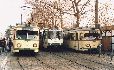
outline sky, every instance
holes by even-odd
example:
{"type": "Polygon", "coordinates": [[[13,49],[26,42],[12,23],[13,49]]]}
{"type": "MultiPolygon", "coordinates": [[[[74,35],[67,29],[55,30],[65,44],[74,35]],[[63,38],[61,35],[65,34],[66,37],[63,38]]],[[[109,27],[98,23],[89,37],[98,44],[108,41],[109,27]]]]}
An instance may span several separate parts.
{"type": "MultiPolygon", "coordinates": [[[[27,14],[31,13],[27,11],[31,11],[29,9],[23,10],[21,7],[25,5],[24,0],[0,0],[0,32],[4,34],[6,29],[7,29],[9,25],[15,25],[16,23],[20,23],[21,21],[20,16],[21,18],[21,14],[23,14],[23,22],[25,22],[28,17],[29,17],[31,16],[27,14]]],[[[105,2],[110,0],[99,0],[99,2],[105,2]]],[[[114,4],[114,0],[112,0],[113,2],[114,4]]]]}
{"type": "Polygon", "coordinates": [[[9,25],[15,25],[16,23],[20,23],[21,21],[20,17],[21,19],[21,14],[23,14],[23,22],[26,21],[27,17],[26,18],[27,14],[27,12],[25,16],[25,12],[27,11],[22,9],[24,8],[20,8],[25,5],[24,0],[0,0],[0,31],[3,35],[4,34],[9,25]]]}

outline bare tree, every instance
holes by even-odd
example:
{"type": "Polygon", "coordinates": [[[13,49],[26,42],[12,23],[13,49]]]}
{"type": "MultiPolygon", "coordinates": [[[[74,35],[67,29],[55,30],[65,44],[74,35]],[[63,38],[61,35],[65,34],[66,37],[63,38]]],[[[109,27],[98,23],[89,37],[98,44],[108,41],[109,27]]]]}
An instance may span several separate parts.
{"type": "MultiPolygon", "coordinates": [[[[88,24],[86,25],[92,24],[94,25],[96,23],[103,23],[101,24],[112,23],[114,21],[113,18],[113,16],[110,16],[108,12],[111,8],[112,9],[109,4],[110,3],[105,3],[105,4],[98,3],[98,0],[26,0],[28,4],[31,4],[34,8],[33,15],[32,13],[33,19],[33,21],[38,24],[39,23],[44,23],[45,28],[46,27],[50,26],[53,27],[55,25],[60,25],[60,23],[62,27],[64,23],[65,26],[65,24],[62,19],[63,19],[62,15],[63,16],[66,14],[70,15],[75,17],[76,18],[72,20],[75,20],[75,25],[72,26],[77,27],[79,27],[80,24],[88,24]],[[97,5],[99,4],[99,6],[97,5]]],[[[110,14],[114,15],[113,12],[110,14]]],[[[70,17],[69,15],[68,17],[70,17]]],[[[70,21],[72,21],[71,19],[70,21]]]]}
{"type": "MultiPolygon", "coordinates": [[[[26,0],[27,5],[28,4],[30,4],[34,7],[34,11],[36,11],[32,13],[33,18],[33,22],[38,23],[36,24],[41,23],[45,24],[44,25],[44,27],[48,27],[48,26],[52,27],[56,25],[57,25],[56,22],[58,18],[62,18],[61,19],[63,18],[59,15],[63,13],[61,13],[62,9],[60,7],[59,9],[58,2],[56,1],[51,1],[47,0],[49,1],[45,0],[36,0],[34,1],[30,0],[26,0]]],[[[61,27],[62,25],[62,19],[61,21],[61,27]]]]}
{"type": "Polygon", "coordinates": [[[113,21],[114,23],[114,18],[113,20],[114,16],[113,18],[114,12],[113,14],[114,10],[112,6],[111,1],[105,3],[104,4],[100,3],[99,2],[100,5],[98,11],[99,9],[98,14],[99,12],[98,18],[99,16],[99,21],[98,22],[102,24],[100,25],[104,25],[107,26],[112,25],[113,21]]]}
{"type": "Polygon", "coordinates": [[[83,0],[69,0],[72,1],[72,7],[74,11],[74,15],[76,18],[76,26],[74,27],[79,27],[80,21],[79,23],[80,19],[80,16],[86,13],[87,11],[88,10],[84,11],[84,10],[86,6],[90,5],[89,1],[90,3],[90,0],[87,0],[82,6],[81,1],[83,0]],[[81,8],[80,6],[81,4],[81,8]]]}

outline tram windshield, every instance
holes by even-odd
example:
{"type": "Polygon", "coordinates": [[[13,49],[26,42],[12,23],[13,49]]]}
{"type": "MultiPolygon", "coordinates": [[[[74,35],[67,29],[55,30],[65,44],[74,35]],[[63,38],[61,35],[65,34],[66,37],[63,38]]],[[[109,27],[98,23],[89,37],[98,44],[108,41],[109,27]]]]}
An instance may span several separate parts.
{"type": "Polygon", "coordinates": [[[49,31],[48,33],[48,37],[51,39],[57,38],[62,39],[63,38],[62,31],[49,31]]]}
{"type": "Polygon", "coordinates": [[[19,39],[37,39],[38,33],[38,31],[34,31],[24,30],[18,30],[16,33],[16,37],[19,39]]]}

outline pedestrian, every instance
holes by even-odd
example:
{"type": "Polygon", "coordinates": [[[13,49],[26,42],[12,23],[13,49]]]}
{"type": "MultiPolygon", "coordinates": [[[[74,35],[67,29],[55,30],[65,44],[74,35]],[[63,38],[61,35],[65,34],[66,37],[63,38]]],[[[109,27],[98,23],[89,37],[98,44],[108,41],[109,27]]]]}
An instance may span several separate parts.
{"type": "Polygon", "coordinates": [[[2,48],[3,50],[1,39],[0,41],[0,55],[2,52],[2,48]]]}
{"type": "Polygon", "coordinates": [[[6,42],[4,37],[1,41],[2,52],[5,52],[6,48],[6,42]]]}
{"type": "Polygon", "coordinates": [[[13,43],[11,39],[10,38],[8,43],[9,53],[11,50],[12,45],[13,47],[13,43]]]}
{"type": "Polygon", "coordinates": [[[101,44],[99,44],[98,48],[99,54],[99,58],[102,53],[102,49],[103,45],[101,44]]]}
{"type": "Polygon", "coordinates": [[[2,52],[2,47],[0,47],[0,56],[2,52]]]}

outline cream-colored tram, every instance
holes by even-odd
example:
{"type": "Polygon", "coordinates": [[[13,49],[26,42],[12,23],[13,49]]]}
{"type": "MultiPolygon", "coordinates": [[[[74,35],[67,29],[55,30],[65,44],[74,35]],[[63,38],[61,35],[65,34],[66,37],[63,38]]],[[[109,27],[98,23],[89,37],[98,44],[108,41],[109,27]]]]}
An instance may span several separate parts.
{"type": "Polygon", "coordinates": [[[24,25],[19,24],[15,26],[13,33],[13,38],[12,42],[13,42],[12,52],[15,52],[13,53],[27,50],[29,51],[38,52],[39,50],[39,28],[37,26],[33,26],[28,24],[22,24],[24,25]]]}
{"type": "Polygon", "coordinates": [[[43,32],[43,36],[42,34],[43,38],[43,46],[44,48],[53,47],[61,47],[63,44],[63,29],[54,28],[52,29],[45,28],[43,32]]]}
{"type": "Polygon", "coordinates": [[[91,28],[75,28],[77,29],[73,29],[69,30],[63,32],[65,33],[64,36],[64,45],[70,48],[81,51],[86,51],[94,49],[97,49],[98,47],[101,43],[101,33],[99,29],[91,28]]]}

